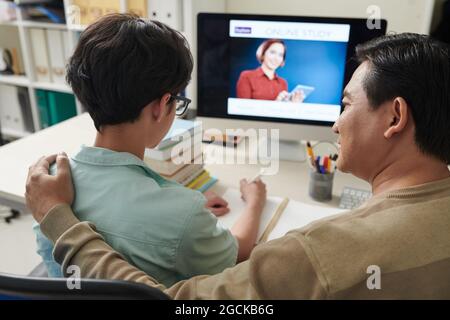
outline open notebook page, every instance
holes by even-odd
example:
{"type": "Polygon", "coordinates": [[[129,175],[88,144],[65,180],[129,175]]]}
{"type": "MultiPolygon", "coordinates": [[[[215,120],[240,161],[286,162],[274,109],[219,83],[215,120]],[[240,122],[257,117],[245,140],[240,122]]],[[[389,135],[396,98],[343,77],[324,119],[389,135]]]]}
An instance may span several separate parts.
{"type": "MultiPolygon", "coordinates": [[[[227,201],[230,209],[229,213],[223,216],[218,218],[221,224],[229,229],[231,229],[234,224],[238,219],[240,214],[244,211],[246,205],[245,201],[241,198],[241,194],[239,190],[231,188],[229,188],[222,197],[227,201]]],[[[283,200],[283,198],[275,197],[268,197],[261,219],[260,225],[258,233],[257,239],[261,239],[260,238],[271,219],[276,210],[283,200]]]]}
{"type": "Polygon", "coordinates": [[[284,236],[288,231],[299,228],[303,227],[314,221],[341,213],[346,211],[338,208],[328,207],[324,207],[316,205],[311,205],[296,201],[290,200],[288,206],[287,206],[277,224],[269,236],[268,241],[284,236]]]}
{"type": "MultiPolygon", "coordinates": [[[[268,240],[270,240],[281,237],[289,231],[293,229],[299,228],[304,226],[315,220],[343,212],[343,210],[336,208],[330,208],[305,204],[297,201],[290,200],[286,208],[282,214],[277,224],[269,236],[268,240]]],[[[224,216],[218,218],[220,223],[227,228],[231,229],[234,224],[237,220],[239,216],[245,209],[245,202],[242,200],[240,190],[229,188],[222,197],[229,203],[230,212],[224,216]]],[[[268,197],[261,219],[257,239],[261,239],[260,238],[275,212],[283,200],[281,197],[268,197]]]]}

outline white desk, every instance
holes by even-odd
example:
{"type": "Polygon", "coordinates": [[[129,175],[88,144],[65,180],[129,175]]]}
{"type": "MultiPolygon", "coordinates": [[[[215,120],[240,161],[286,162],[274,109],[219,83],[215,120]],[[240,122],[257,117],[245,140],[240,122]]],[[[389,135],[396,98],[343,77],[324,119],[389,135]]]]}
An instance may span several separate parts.
{"type": "Polygon", "coordinates": [[[76,117],[55,126],[46,129],[0,148],[0,203],[24,211],[25,203],[24,195],[25,191],[25,183],[28,172],[28,167],[35,162],[42,156],[65,151],[69,154],[75,152],[79,148],[81,144],[92,144],[95,138],[95,129],[87,113],[83,115],[76,117]]]}
{"type": "MultiPolygon", "coordinates": [[[[24,211],[25,207],[24,193],[28,167],[43,155],[48,155],[64,151],[70,155],[78,150],[81,144],[92,145],[95,137],[96,131],[88,114],[84,114],[0,148],[0,203],[24,211]]],[[[0,271],[25,274],[38,264],[39,258],[35,252],[35,245],[31,227],[33,220],[31,215],[23,215],[19,221],[14,221],[10,226],[0,222],[0,271]]],[[[264,177],[269,195],[286,196],[294,200],[312,204],[319,204],[308,197],[308,178],[309,169],[305,163],[285,162],[280,162],[278,175],[264,177]]],[[[205,167],[220,181],[212,189],[221,195],[227,187],[238,188],[240,178],[252,178],[259,170],[259,165],[230,165],[210,164],[205,167]]],[[[335,178],[333,201],[319,205],[328,206],[337,206],[339,202],[339,196],[344,185],[368,189],[368,184],[352,176],[337,172],[335,178]]],[[[242,143],[237,149],[242,148],[242,143]]],[[[213,148],[221,148],[217,146],[213,148]]]]}
{"type": "MultiPolygon", "coordinates": [[[[7,145],[0,148],[0,204],[8,205],[18,209],[24,209],[24,201],[25,183],[29,166],[42,156],[65,151],[70,155],[78,150],[81,144],[92,145],[94,141],[96,132],[91,119],[87,113],[7,145]]],[[[277,175],[264,178],[270,195],[287,196],[295,200],[311,203],[317,203],[310,199],[307,193],[308,183],[308,168],[306,163],[301,163],[281,161],[277,175]]],[[[219,183],[215,187],[216,191],[228,187],[238,187],[238,179],[255,176],[260,166],[247,164],[241,165],[211,164],[206,166],[210,173],[219,179],[219,183]]],[[[335,177],[334,198],[332,202],[324,205],[337,205],[338,198],[344,185],[351,185],[355,187],[369,188],[367,183],[350,175],[337,172],[335,177]]]]}

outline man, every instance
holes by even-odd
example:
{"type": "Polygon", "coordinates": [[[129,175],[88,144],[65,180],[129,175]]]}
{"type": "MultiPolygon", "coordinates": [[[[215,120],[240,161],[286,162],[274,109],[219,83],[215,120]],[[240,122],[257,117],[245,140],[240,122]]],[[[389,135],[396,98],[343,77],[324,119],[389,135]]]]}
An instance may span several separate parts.
{"type": "Polygon", "coordinates": [[[379,38],[359,46],[355,52],[360,65],[345,89],[343,103],[345,108],[333,129],[339,136],[340,152],[338,168],[371,182],[374,197],[360,208],[337,216],[317,221],[305,227],[290,232],[282,238],[257,246],[247,261],[214,276],[198,276],[166,288],[156,283],[151,277],[131,266],[108,246],[88,223],[80,223],[74,216],[69,206],[74,199],[65,155],[44,158],[31,168],[27,185],[27,203],[44,232],[55,244],[54,256],[64,269],[71,265],[79,265],[83,277],[131,280],[158,287],[173,298],[192,299],[271,299],[450,298],[450,173],[447,166],[450,162],[450,55],[447,47],[424,36],[412,34],[400,34],[379,38]],[[57,158],[59,176],[54,177],[47,175],[48,165],[57,158]]]}

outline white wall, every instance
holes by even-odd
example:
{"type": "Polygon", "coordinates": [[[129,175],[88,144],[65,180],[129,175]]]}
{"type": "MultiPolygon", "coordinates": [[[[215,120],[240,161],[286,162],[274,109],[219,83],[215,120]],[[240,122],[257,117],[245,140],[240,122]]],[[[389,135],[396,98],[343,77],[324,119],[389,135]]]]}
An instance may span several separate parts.
{"type": "Polygon", "coordinates": [[[243,13],[289,15],[310,16],[364,18],[368,17],[366,11],[369,5],[376,5],[381,8],[381,17],[388,20],[388,31],[403,32],[429,33],[434,5],[434,0],[227,0],[227,5],[226,10],[230,13],[243,13]]]}

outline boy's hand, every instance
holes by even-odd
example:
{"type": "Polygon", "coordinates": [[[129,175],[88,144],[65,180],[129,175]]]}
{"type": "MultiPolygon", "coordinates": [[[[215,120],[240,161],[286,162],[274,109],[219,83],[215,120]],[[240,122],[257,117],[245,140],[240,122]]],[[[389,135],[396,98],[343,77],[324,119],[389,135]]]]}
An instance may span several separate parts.
{"type": "Polygon", "coordinates": [[[205,207],[211,211],[214,215],[218,217],[227,214],[230,210],[226,201],[215,193],[211,191],[206,191],[204,194],[207,200],[205,207]]]}
{"type": "Polygon", "coordinates": [[[267,197],[266,189],[266,185],[259,178],[254,181],[249,183],[246,179],[240,180],[240,189],[242,196],[243,200],[250,206],[257,209],[262,212],[262,210],[264,207],[267,197]]]}

